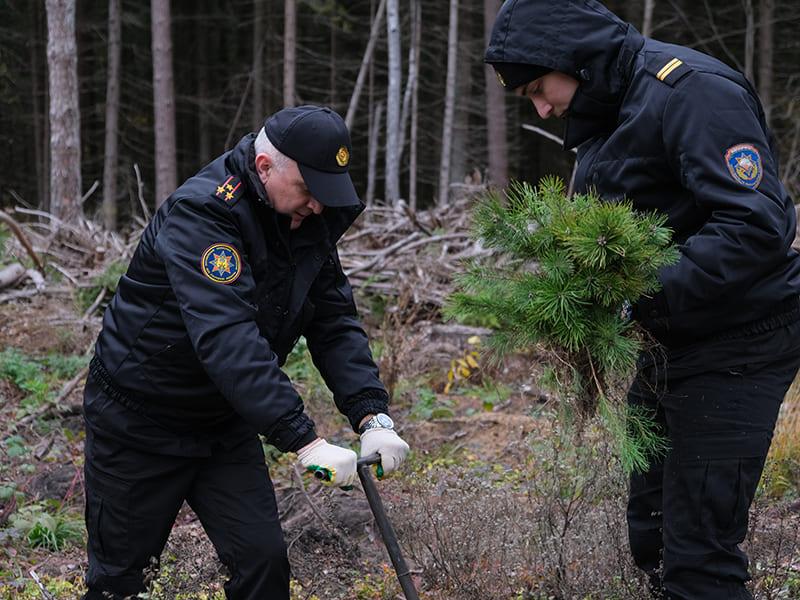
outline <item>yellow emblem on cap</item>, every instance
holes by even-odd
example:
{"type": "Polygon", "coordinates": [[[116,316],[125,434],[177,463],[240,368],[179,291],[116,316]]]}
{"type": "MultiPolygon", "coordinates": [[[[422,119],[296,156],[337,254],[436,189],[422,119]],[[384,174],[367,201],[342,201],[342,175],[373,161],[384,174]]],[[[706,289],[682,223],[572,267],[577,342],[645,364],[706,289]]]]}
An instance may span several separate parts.
{"type": "Polygon", "coordinates": [[[507,87],[504,79],[500,73],[496,71],[496,76],[498,80],[503,87],[507,87]]]}
{"type": "Polygon", "coordinates": [[[340,167],[344,167],[348,165],[349,161],[349,153],[346,147],[342,146],[339,149],[336,155],[336,159],[337,163],[340,167]]]}

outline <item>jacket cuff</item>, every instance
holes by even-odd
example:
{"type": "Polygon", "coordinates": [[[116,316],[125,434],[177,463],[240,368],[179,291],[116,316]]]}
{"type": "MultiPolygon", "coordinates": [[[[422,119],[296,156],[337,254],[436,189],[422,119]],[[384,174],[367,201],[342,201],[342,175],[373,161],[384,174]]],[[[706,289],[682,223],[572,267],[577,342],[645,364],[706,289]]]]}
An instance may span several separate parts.
{"type": "Polygon", "coordinates": [[[265,435],[266,441],[277,448],[282,452],[295,452],[315,439],[317,436],[313,420],[304,413],[301,413],[284,419],[279,422],[269,435],[265,435]]]}
{"type": "Polygon", "coordinates": [[[382,389],[373,388],[364,391],[347,399],[343,404],[341,410],[347,417],[354,432],[358,433],[359,425],[362,419],[369,414],[384,413],[388,413],[388,393],[382,389]]]}

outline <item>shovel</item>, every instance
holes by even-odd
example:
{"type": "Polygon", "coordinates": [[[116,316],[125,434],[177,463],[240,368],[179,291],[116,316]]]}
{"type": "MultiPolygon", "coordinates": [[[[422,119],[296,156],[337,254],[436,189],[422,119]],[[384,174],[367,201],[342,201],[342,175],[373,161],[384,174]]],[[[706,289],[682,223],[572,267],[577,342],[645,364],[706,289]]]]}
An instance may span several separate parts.
{"type": "MultiPolygon", "coordinates": [[[[379,454],[373,454],[357,460],[357,471],[370,507],[375,519],[395,570],[400,585],[407,600],[420,600],[413,584],[409,570],[402,555],[396,534],[387,516],[370,469],[370,465],[378,465],[378,469],[382,471],[380,465],[381,459],[379,454]]],[[[314,476],[319,479],[327,479],[331,475],[324,469],[319,469],[314,472],[314,476]]]]}

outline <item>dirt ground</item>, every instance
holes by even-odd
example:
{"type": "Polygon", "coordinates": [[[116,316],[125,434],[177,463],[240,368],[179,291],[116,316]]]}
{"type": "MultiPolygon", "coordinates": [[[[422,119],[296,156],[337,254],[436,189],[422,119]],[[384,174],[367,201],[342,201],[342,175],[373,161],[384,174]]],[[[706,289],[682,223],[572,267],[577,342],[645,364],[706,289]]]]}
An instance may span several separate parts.
{"type": "MultiPolygon", "coordinates": [[[[404,335],[369,326],[383,369],[391,370],[394,385],[393,416],[413,452],[402,472],[378,483],[381,494],[401,539],[420,596],[428,600],[645,599],[643,582],[627,556],[624,521],[625,481],[601,432],[588,431],[581,448],[574,448],[552,417],[555,397],[538,386],[540,370],[535,356],[515,356],[500,367],[483,366],[444,395],[450,362],[472,348],[465,333],[437,338],[423,333],[420,324],[408,324],[404,335]]],[[[0,377],[0,598],[78,598],[85,569],[83,510],[81,381],[56,404],[30,404],[36,392],[0,377]],[[20,515],[40,519],[49,514],[51,529],[63,528],[54,548],[50,539],[25,532],[20,515]]],[[[279,455],[266,449],[293,571],[292,600],[386,600],[403,598],[362,491],[324,488],[299,472],[293,455],[279,455]]],[[[13,349],[35,361],[53,354],[86,360],[99,327],[99,317],[83,320],[69,297],[36,298],[0,306],[0,351],[13,349]]],[[[789,489],[779,498],[763,495],[754,507],[753,532],[748,540],[759,598],[800,598],[800,550],[796,490],[789,489]]],[[[154,570],[148,599],[221,598],[226,574],[195,515],[185,506],[175,523],[159,569],[154,570]]],[[[357,440],[311,370],[309,358],[297,354],[292,372],[323,437],[357,449],[357,440]]],[[[74,371],[55,376],[54,358],[42,370],[50,388],[49,402],[76,376],[74,371]]]]}

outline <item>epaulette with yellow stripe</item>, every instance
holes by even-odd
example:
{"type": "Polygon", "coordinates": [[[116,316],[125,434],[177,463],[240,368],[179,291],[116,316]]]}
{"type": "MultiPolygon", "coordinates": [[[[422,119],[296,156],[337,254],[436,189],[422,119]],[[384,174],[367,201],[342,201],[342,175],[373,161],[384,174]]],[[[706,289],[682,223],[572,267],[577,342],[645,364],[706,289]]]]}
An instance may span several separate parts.
{"type": "Polygon", "coordinates": [[[647,56],[645,68],[650,73],[655,76],[658,80],[667,84],[673,86],[693,69],[682,60],[676,57],[660,53],[656,53],[647,56]]]}

